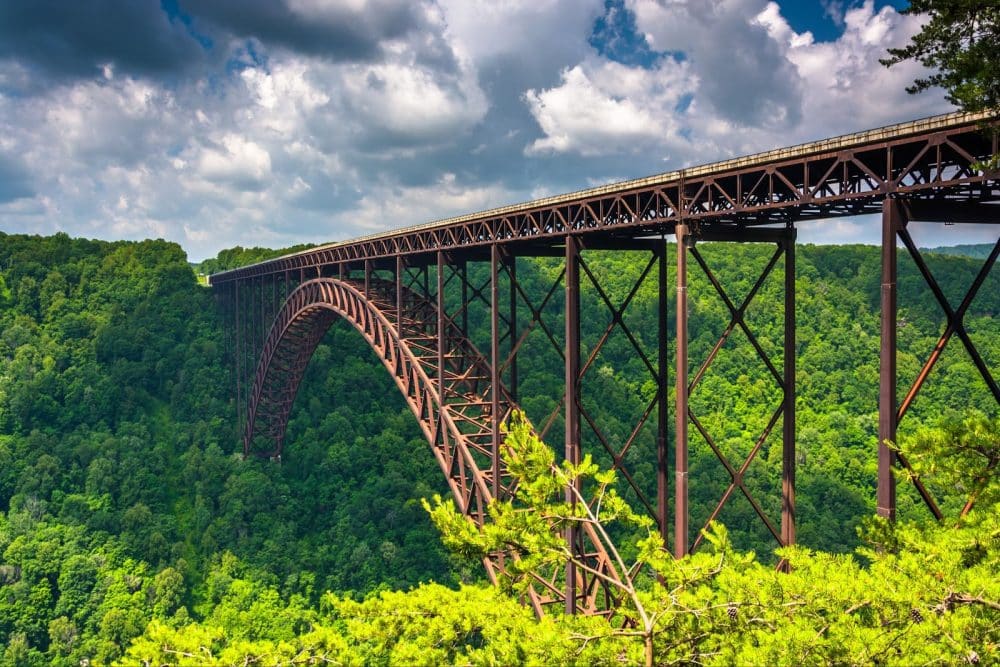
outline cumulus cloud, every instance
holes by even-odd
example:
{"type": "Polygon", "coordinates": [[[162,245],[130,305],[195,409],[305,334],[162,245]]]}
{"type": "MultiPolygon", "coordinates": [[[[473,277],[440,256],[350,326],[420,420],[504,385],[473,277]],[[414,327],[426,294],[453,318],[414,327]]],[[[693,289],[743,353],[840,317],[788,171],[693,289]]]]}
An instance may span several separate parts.
{"type": "Polygon", "coordinates": [[[270,154],[258,144],[237,135],[227,134],[220,141],[209,147],[202,149],[197,159],[196,171],[199,176],[210,182],[228,184],[240,190],[262,190],[271,176],[271,163],[270,154]]]}
{"type": "Polygon", "coordinates": [[[843,12],[843,35],[825,43],[790,27],[777,4],[756,0],[341,0],[177,0],[99,0],[99,4],[0,2],[0,229],[41,233],[63,230],[80,235],[121,238],[159,236],[181,242],[197,260],[234,244],[276,246],[338,239],[559,192],[946,111],[940,95],[907,96],[902,89],[920,70],[908,65],[886,70],[875,63],[888,45],[901,44],[920,27],[915,19],[866,3],[843,12]],[[636,40],[646,42],[642,58],[620,57],[636,40]],[[603,16],[603,33],[595,39],[595,22],[603,16]]]}
{"type": "Polygon", "coordinates": [[[670,59],[662,59],[654,69],[632,68],[611,61],[587,62],[564,71],[560,85],[544,91],[527,90],[525,99],[545,135],[528,146],[526,153],[574,151],[586,156],[626,151],[634,153],[648,151],[651,146],[664,147],[677,140],[677,107],[682,98],[693,90],[695,82],[684,63],[677,63],[670,59]]]}
{"type": "Polygon", "coordinates": [[[613,155],[630,146],[656,147],[672,166],[686,166],[938,113],[946,109],[941,96],[931,93],[915,97],[904,93],[906,84],[922,72],[919,65],[911,63],[888,70],[876,62],[888,46],[905,43],[919,28],[919,19],[898,14],[890,6],[875,12],[872,0],[845,12],[843,34],[833,42],[816,42],[810,32],[796,33],[781,14],[778,3],[753,0],[625,0],[649,46],[660,52],[684,54],[676,58],[661,57],[653,67],[625,66],[591,59],[564,71],[560,85],[540,91],[529,90],[524,98],[544,136],[527,146],[530,155],[544,150],[575,153],[586,156],[613,155]]]}
{"type": "Polygon", "coordinates": [[[652,48],[662,51],[681,51],[690,60],[692,69],[700,80],[699,97],[706,111],[710,109],[729,121],[747,125],[777,127],[797,124],[801,117],[802,81],[794,65],[785,58],[782,47],[770,36],[765,28],[752,19],[766,7],[764,0],[690,0],[665,3],[654,0],[628,0],[626,5],[635,12],[637,23],[652,48]]]}
{"type": "Polygon", "coordinates": [[[435,183],[417,187],[376,186],[358,202],[357,207],[348,215],[342,216],[342,223],[348,226],[358,235],[436,220],[497,206],[501,202],[508,201],[511,194],[500,185],[490,184],[470,188],[458,182],[455,174],[446,171],[435,183]]]}
{"type": "Polygon", "coordinates": [[[123,72],[166,77],[202,62],[205,56],[203,47],[182,21],[173,19],[164,12],[158,0],[96,0],[85,2],[64,2],[60,0],[4,0],[0,5],[0,61],[9,60],[6,66],[28,65],[57,80],[96,76],[106,64],[112,63],[123,72]]]}
{"type": "Polygon", "coordinates": [[[320,56],[339,61],[373,61],[380,58],[388,41],[405,39],[410,33],[417,33],[426,28],[427,5],[423,2],[410,0],[181,0],[182,10],[199,26],[205,26],[206,32],[227,35],[242,39],[254,39],[265,45],[280,47],[296,53],[320,56]]]}

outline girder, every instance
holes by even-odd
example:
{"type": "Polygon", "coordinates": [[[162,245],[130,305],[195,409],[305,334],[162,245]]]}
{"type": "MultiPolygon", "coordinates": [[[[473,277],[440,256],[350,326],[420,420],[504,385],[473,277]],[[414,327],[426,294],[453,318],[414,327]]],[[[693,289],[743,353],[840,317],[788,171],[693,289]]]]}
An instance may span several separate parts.
{"type": "MultiPolygon", "coordinates": [[[[308,362],[323,335],[338,317],[345,319],[365,338],[385,366],[413,412],[447,481],[459,510],[480,526],[487,520],[488,505],[494,498],[507,499],[513,495],[512,480],[498,454],[500,424],[517,408],[502,383],[491,380],[490,365],[462,333],[457,323],[421,294],[369,275],[366,282],[319,277],[302,283],[290,293],[275,317],[262,348],[250,394],[244,440],[244,455],[274,458],[282,455],[284,435],[290,410],[308,362]],[[436,324],[432,333],[411,323],[425,322],[431,313],[436,324]],[[403,319],[390,297],[401,289],[403,319]],[[451,368],[443,369],[446,358],[451,368]]],[[[568,597],[558,584],[559,573],[535,573],[535,583],[528,597],[537,612],[564,600],[588,613],[610,612],[609,594],[591,578],[573,575],[579,582],[568,597]]],[[[605,577],[617,578],[613,564],[592,529],[585,529],[578,538],[580,557],[605,577]]],[[[511,554],[492,554],[484,563],[491,579],[495,581],[511,554]]]]}
{"type": "Polygon", "coordinates": [[[259,275],[406,255],[427,263],[438,250],[487,253],[491,244],[535,244],[546,250],[569,234],[598,238],[671,233],[681,223],[704,227],[764,225],[880,212],[882,200],[891,195],[940,204],[955,201],[986,201],[1000,199],[996,175],[983,172],[980,163],[999,151],[997,134],[983,127],[996,122],[996,115],[955,113],[921,120],[567,194],[323,246],[211,276],[212,285],[259,275]]]}
{"type": "MultiPolygon", "coordinates": [[[[909,219],[957,223],[1000,222],[1000,173],[983,171],[980,161],[999,151],[996,116],[953,114],[521,204],[321,247],[212,276],[209,282],[230,296],[238,408],[247,456],[280,457],[290,411],[308,361],[330,325],[339,317],[348,321],[373,348],[412,410],[462,512],[482,526],[490,501],[510,499],[515,489],[502,461],[502,425],[517,407],[520,356],[537,346],[564,370],[562,396],[553,396],[536,421],[540,438],[563,429],[566,459],[579,461],[585,441],[617,471],[641,508],[654,517],[678,559],[698,548],[702,534],[690,535],[688,495],[688,427],[714,454],[729,482],[708,516],[715,520],[733,496],[744,498],[779,546],[795,543],[796,336],[795,331],[795,240],[797,220],[883,212],[877,511],[890,518],[895,515],[895,466],[905,467],[931,512],[940,519],[942,510],[895,445],[897,427],[949,341],[957,337],[1000,406],[999,386],[964,328],[965,313],[1000,254],[999,242],[960,304],[948,303],[906,230],[909,219]],[[747,341],[781,398],[767,407],[766,425],[737,457],[725,453],[689,402],[718,352],[734,334],[747,341]],[[896,241],[905,245],[947,318],[941,338],[904,398],[896,395],[896,241]],[[623,338],[655,388],[655,396],[644,397],[629,432],[615,442],[595,417],[582,390],[610,336],[623,338]],[[774,244],[776,249],[749,294],[735,302],[695,245],[703,241],[774,244]],[[729,320],[712,350],[689,378],[688,307],[689,256],[728,310],[729,320]],[[782,356],[769,355],[747,322],[746,310],[770,274],[783,271],[784,317],[782,356]],[[750,490],[744,480],[779,423],[782,449],[780,524],[750,490]],[[585,251],[640,251],[653,253],[626,294],[610,294],[584,257],[585,251]],[[673,489],[668,479],[667,233],[677,236],[676,278],[673,489]],[[627,325],[624,314],[645,280],[657,283],[656,347],[627,325]],[[641,487],[626,463],[655,426],[656,496],[641,487]],[[611,318],[595,340],[581,341],[580,286],[584,286],[611,318]],[[535,294],[518,281],[517,257],[563,258],[535,294]],[[489,350],[484,356],[471,341],[469,319],[477,308],[488,308],[489,350]],[[477,285],[467,268],[471,262],[489,262],[489,278],[477,285]]],[[[570,612],[611,613],[616,603],[605,581],[619,576],[591,526],[566,530],[565,537],[584,567],[535,573],[529,601],[538,614],[551,605],[570,612]]],[[[510,555],[493,554],[483,563],[494,582],[510,555]]]]}

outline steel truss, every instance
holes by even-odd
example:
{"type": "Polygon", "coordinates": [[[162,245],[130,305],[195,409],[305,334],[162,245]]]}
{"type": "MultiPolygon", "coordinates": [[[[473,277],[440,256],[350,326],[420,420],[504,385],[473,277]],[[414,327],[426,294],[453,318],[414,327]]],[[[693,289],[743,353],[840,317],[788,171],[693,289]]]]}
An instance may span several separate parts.
{"type": "MultiPolygon", "coordinates": [[[[462,332],[462,315],[469,301],[450,312],[444,300],[452,280],[466,281],[464,269],[450,269],[443,254],[439,253],[433,273],[436,287],[431,290],[427,267],[399,272],[400,280],[385,280],[368,266],[362,279],[319,277],[301,283],[288,295],[260,349],[259,361],[249,393],[244,449],[245,455],[280,458],[288,415],[310,356],[336,317],[346,319],[372,346],[405,398],[448,481],[451,492],[460,511],[480,526],[486,521],[488,504],[495,498],[508,499],[513,495],[511,480],[498,453],[501,442],[500,426],[516,406],[490,365],[462,332]]],[[[616,606],[610,582],[620,578],[595,530],[587,526],[572,535],[578,559],[584,566],[578,572],[535,572],[529,601],[540,615],[547,606],[563,603],[566,608],[592,614],[609,613],[616,606]]],[[[493,582],[504,569],[505,560],[518,554],[492,554],[484,563],[493,582]]],[[[494,309],[494,320],[500,320],[498,309],[494,309]]],[[[464,296],[473,290],[463,285],[464,296]]]]}
{"type": "Polygon", "coordinates": [[[704,529],[720,515],[735,490],[739,489],[780,547],[793,544],[795,540],[795,273],[795,229],[790,226],[784,229],[761,229],[745,230],[736,235],[693,229],[678,224],[676,231],[677,243],[677,307],[676,381],[675,514],[674,553],[679,558],[694,551],[702,542],[704,529]],[[732,463],[689,405],[690,398],[723,347],[737,328],[741,330],[781,392],[783,397],[739,466],[732,463]],[[730,320],[705,359],[689,382],[688,325],[688,254],[693,258],[729,311],[730,320]],[[697,241],[716,241],[772,243],[777,247],[744,299],[738,305],[733,301],[696,246],[697,241]],[[729,474],[730,482],[702,527],[697,531],[694,541],[689,543],[688,469],[689,425],[693,426],[729,474]],[[784,257],[784,305],[783,368],[779,371],[745,320],[747,309],[782,257],[784,257]],[[782,419],[782,494],[780,527],[773,522],[745,485],[744,476],[779,420],[782,419]]]}
{"type": "Polygon", "coordinates": [[[983,130],[983,124],[996,120],[987,115],[954,114],[915,122],[589,190],[325,246],[211,276],[212,285],[271,273],[403,255],[429,255],[440,249],[487,248],[492,244],[520,241],[560,243],[567,234],[637,236],[671,233],[675,224],[697,222],[704,226],[786,224],[790,219],[804,220],[879,212],[882,200],[891,193],[933,201],[954,201],[997,198],[997,186],[986,178],[978,163],[999,151],[997,135],[983,130]]]}
{"type": "MultiPolygon", "coordinates": [[[[983,133],[978,118],[954,116],[832,140],[317,248],[210,277],[234,326],[228,341],[235,361],[236,397],[245,455],[280,458],[290,411],[310,357],[332,322],[341,317],[358,330],[375,351],[406,400],[446,478],[458,509],[480,525],[492,500],[511,498],[515,489],[502,461],[502,425],[518,404],[520,365],[539,361],[528,357],[542,352],[562,367],[563,392],[549,412],[534,423],[541,438],[562,430],[565,458],[577,463],[585,452],[598,454],[614,468],[680,558],[700,546],[701,529],[692,538],[688,500],[689,427],[711,448],[730,480],[709,516],[715,519],[738,490],[780,546],[795,542],[795,221],[883,211],[883,273],[877,507],[884,516],[895,516],[895,464],[912,470],[905,456],[886,446],[948,342],[957,335],[1000,405],[998,385],[965,330],[963,317],[1000,253],[1000,241],[957,309],[947,301],[907,233],[907,220],[997,221],[1000,179],[979,169],[978,160],[998,151],[997,134],[983,133]],[[728,458],[689,403],[722,346],[739,328],[781,393],[764,428],[739,461],[728,458]],[[906,396],[896,405],[896,239],[906,246],[946,315],[945,331],[906,396]],[[602,353],[610,339],[625,340],[656,390],[644,397],[626,437],[611,436],[586,398],[602,353]],[[689,259],[708,280],[729,312],[729,321],[712,350],[689,377],[687,284],[689,259]],[[776,248],[748,295],[736,303],[696,246],[701,241],[770,243],[776,248]],[[748,324],[745,313],[767,279],[780,266],[784,272],[783,364],[771,360],[748,324]],[[779,525],[747,488],[745,476],[780,420],[782,444],[781,516],[779,525]],[[667,234],[677,235],[674,442],[668,436],[667,234]],[[645,252],[646,262],[619,302],[607,287],[589,258],[604,252],[645,252]],[[656,282],[658,331],[637,333],[626,324],[626,314],[638,291],[648,282],[656,282]],[[518,257],[557,257],[562,265],[542,291],[529,293],[518,257]],[[643,450],[656,453],[656,497],[638,484],[628,459],[643,450]],[[608,313],[610,320],[595,340],[582,340],[581,305],[608,313]],[[488,312],[489,340],[471,341],[482,328],[488,312]],[[673,444],[673,494],[667,482],[673,444]]],[[[557,606],[571,613],[610,614],[615,606],[614,583],[622,578],[593,529],[586,525],[565,532],[581,566],[534,574],[529,600],[537,614],[557,606]]],[[[515,553],[489,555],[484,566],[494,582],[515,553]]],[[[913,480],[935,517],[942,510],[918,477],[913,480]]]]}
{"type": "MultiPolygon", "coordinates": [[[[944,514],[937,500],[917,474],[904,453],[896,448],[898,426],[910,408],[947,345],[956,334],[996,402],[1000,405],[1000,387],[965,328],[964,317],[1000,255],[1000,238],[996,243],[962,299],[958,307],[954,308],[942,290],[912,238],[907,227],[909,221],[922,221],[953,223],[1000,223],[1000,206],[964,203],[947,207],[892,197],[883,201],[882,228],[881,344],[880,357],[879,435],[877,493],[877,512],[883,517],[894,519],[896,515],[896,482],[893,469],[899,467],[905,470],[924,503],[936,519],[943,520],[944,514]],[[945,327],[940,337],[901,401],[897,400],[898,373],[896,364],[898,319],[897,268],[897,240],[904,245],[945,316],[945,327]]],[[[962,517],[972,509],[976,498],[969,496],[961,512],[962,517]]]]}

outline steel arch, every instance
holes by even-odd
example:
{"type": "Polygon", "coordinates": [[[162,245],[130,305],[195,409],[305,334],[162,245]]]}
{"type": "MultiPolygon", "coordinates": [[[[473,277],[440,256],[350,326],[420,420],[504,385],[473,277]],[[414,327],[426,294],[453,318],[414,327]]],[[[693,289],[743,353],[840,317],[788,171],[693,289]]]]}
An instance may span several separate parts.
{"type": "MultiPolygon", "coordinates": [[[[403,394],[448,479],[451,490],[462,512],[482,520],[490,499],[491,470],[481,468],[482,455],[489,452],[488,443],[483,442],[490,434],[488,416],[455,408],[455,396],[473,398],[461,385],[468,385],[469,373],[453,373],[443,401],[417,347],[420,341],[401,337],[393,309],[373,298],[366,298],[362,286],[334,278],[317,278],[301,284],[288,297],[276,317],[263,347],[251,391],[244,442],[244,454],[268,457],[280,456],[289,413],[309,358],[333,321],[339,316],[351,324],[373,348],[403,394]],[[274,449],[254,450],[254,442],[262,437],[274,439],[274,449]]],[[[453,347],[466,352],[464,356],[473,369],[486,363],[469,352],[470,345],[452,335],[453,347]]],[[[466,408],[489,404],[489,387],[479,401],[467,401],[466,408]]],[[[410,293],[411,308],[424,310],[428,305],[410,293]]],[[[509,412],[509,403],[504,395],[505,411],[509,412]]]]}
{"type": "MultiPolygon", "coordinates": [[[[245,456],[280,457],[289,413],[309,360],[326,331],[338,316],[349,322],[373,348],[405,398],[446,477],[458,509],[480,526],[487,520],[489,503],[493,500],[493,474],[499,473],[498,494],[502,500],[510,497],[513,490],[503,462],[493,463],[492,392],[497,390],[501,415],[505,421],[516,406],[504,387],[489,384],[489,364],[450,318],[444,316],[445,336],[428,330],[427,322],[435,322],[436,306],[415,292],[400,287],[404,310],[398,313],[395,302],[397,283],[377,280],[368,281],[368,297],[363,283],[323,276],[300,284],[286,299],[275,318],[261,352],[250,396],[244,440],[245,456]],[[441,382],[437,341],[445,340],[448,365],[441,382]],[[274,438],[272,450],[254,450],[255,440],[274,438]]],[[[555,573],[534,573],[535,582],[529,593],[529,602],[540,616],[545,607],[565,601],[555,573]]],[[[618,579],[618,573],[598,537],[588,525],[581,536],[581,556],[607,578],[618,579]]],[[[595,580],[580,586],[579,601],[584,612],[609,613],[615,606],[604,586],[595,580]]],[[[518,555],[498,553],[484,557],[484,565],[493,584],[505,569],[504,560],[518,555]]]]}

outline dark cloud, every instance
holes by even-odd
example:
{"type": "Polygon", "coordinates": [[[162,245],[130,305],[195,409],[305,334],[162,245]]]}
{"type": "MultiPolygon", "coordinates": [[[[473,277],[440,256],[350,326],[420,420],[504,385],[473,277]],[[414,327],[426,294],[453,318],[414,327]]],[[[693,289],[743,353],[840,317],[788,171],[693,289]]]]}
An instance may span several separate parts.
{"type": "Polygon", "coordinates": [[[19,199],[35,196],[26,170],[18,159],[0,153],[0,205],[19,199]]]}
{"type": "Polygon", "coordinates": [[[211,60],[227,57],[230,39],[255,40],[264,46],[341,62],[374,62],[384,58],[383,42],[418,35],[422,40],[413,45],[418,63],[453,72],[456,66],[453,54],[418,3],[400,0],[373,0],[362,8],[324,7],[320,2],[315,9],[295,7],[285,0],[97,0],[1,0],[0,5],[0,60],[11,60],[56,80],[94,77],[108,63],[119,73],[150,76],[161,79],[188,71],[211,60]]]}
{"type": "Polygon", "coordinates": [[[725,47],[698,48],[693,57],[696,69],[701,75],[701,92],[724,117],[740,124],[752,126],[797,126],[801,118],[802,96],[802,82],[797,70],[762,26],[754,24],[747,26],[743,17],[726,14],[718,25],[718,29],[726,34],[725,47]]]}
{"type": "Polygon", "coordinates": [[[372,61],[381,57],[383,40],[397,39],[423,27],[426,22],[419,4],[407,1],[375,0],[357,11],[347,7],[325,7],[310,11],[295,11],[286,0],[183,0],[181,6],[199,27],[203,24],[242,39],[256,39],[266,45],[279,46],[294,52],[342,61],[372,61]]]}
{"type": "Polygon", "coordinates": [[[119,71],[140,74],[160,74],[184,69],[204,59],[205,49],[179,17],[169,18],[156,0],[88,0],[84,2],[60,0],[3,0],[0,4],[0,59],[9,58],[40,69],[47,75],[58,78],[92,77],[103,65],[111,64],[119,71]]]}

